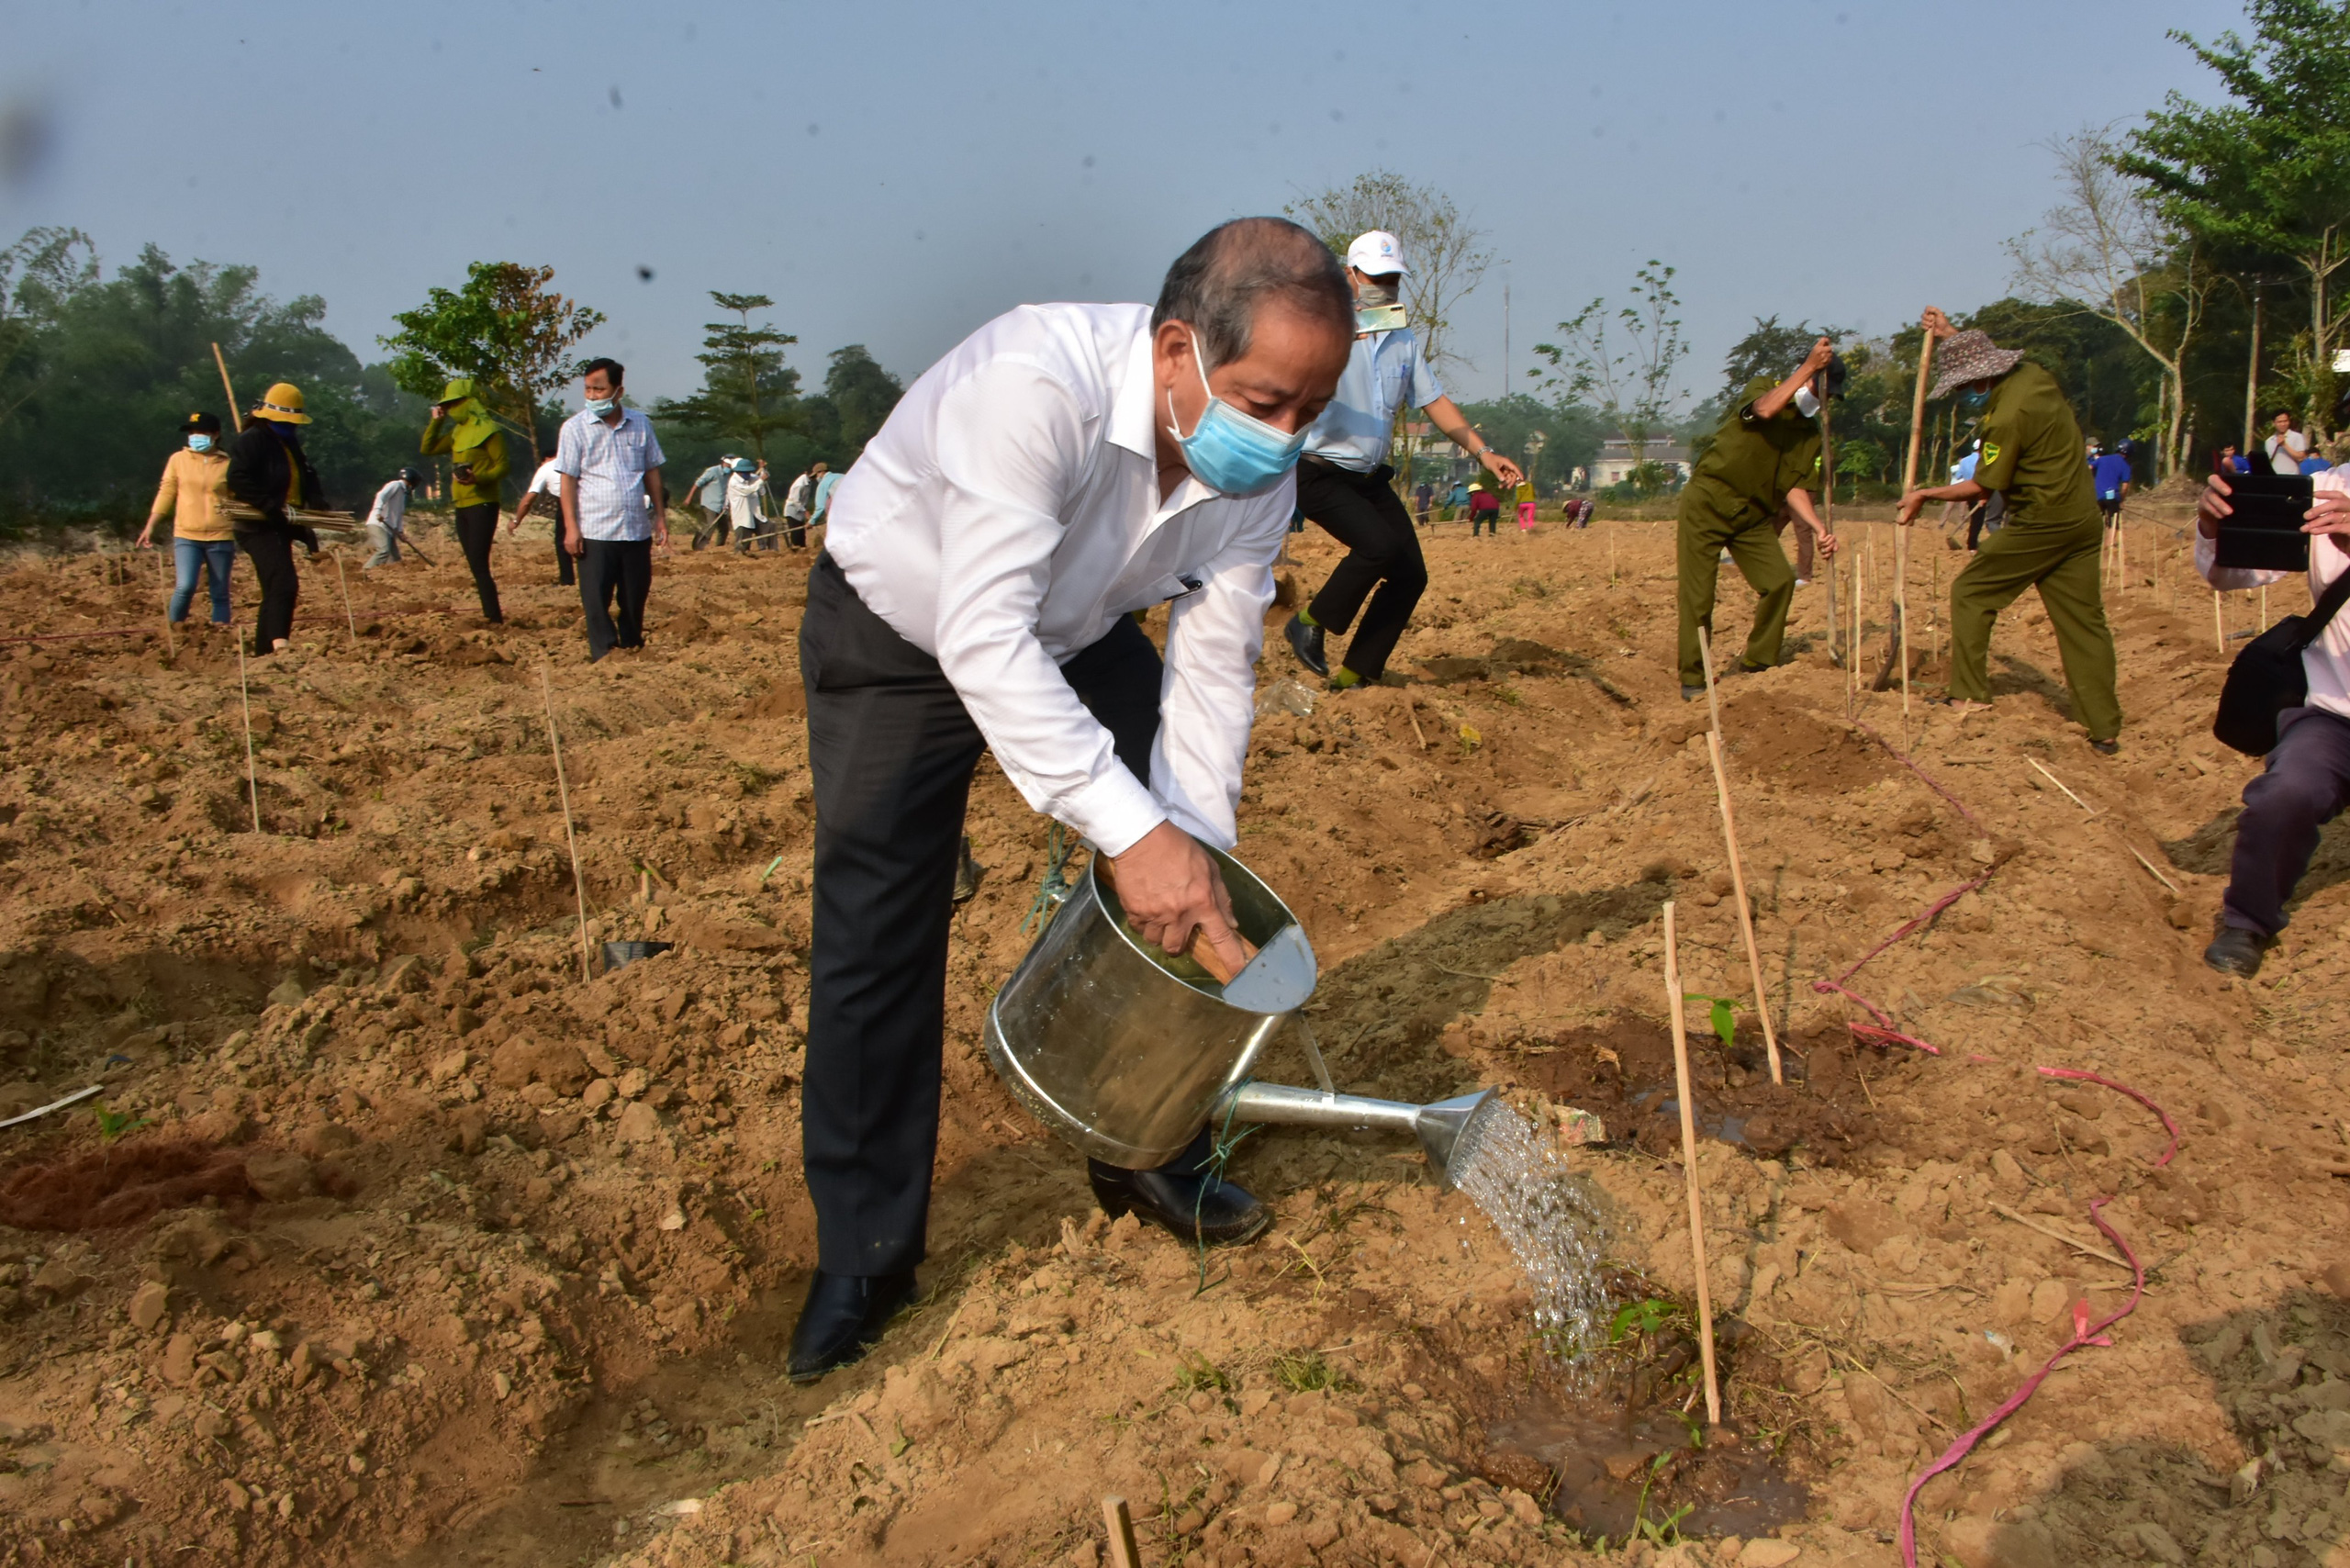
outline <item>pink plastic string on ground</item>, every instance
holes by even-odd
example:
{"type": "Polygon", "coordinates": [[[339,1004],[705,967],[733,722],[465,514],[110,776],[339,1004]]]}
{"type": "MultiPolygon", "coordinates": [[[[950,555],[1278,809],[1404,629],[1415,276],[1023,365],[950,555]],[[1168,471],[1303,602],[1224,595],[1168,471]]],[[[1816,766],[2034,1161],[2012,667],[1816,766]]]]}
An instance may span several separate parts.
{"type": "Polygon", "coordinates": [[[1875,1026],[1846,1022],[1847,1029],[1855,1038],[1877,1044],[1900,1043],[1938,1057],[1943,1054],[1936,1046],[1894,1028],[1892,1017],[1866,998],[1848,989],[1845,983],[1875,957],[1930,923],[1961,898],[1986,884],[1994,873],[1986,871],[1983,876],[1952,890],[1869,950],[1834,980],[1820,979],[1812,984],[1816,994],[1839,994],[1864,1008],[1877,1022],[1875,1026]]]}
{"type": "Polygon", "coordinates": [[[1971,823],[1987,834],[1988,829],[1961,801],[1878,733],[1868,725],[1854,721],[1855,727],[1874,740],[1938,794],[1951,804],[1971,823]]]}
{"type": "MultiPolygon", "coordinates": [[[[2132,1295],[2119,1309],[2091,1324],[2086,1300],[2075,1303],[2073,1336],[1982,1422],[1956,1439],[1930,1466],[1915,1478],[1904,1496],[1897,1539],[1905,1568],[1918,1568],[1914,1508],[1918,1496],[1930,1480],[1959,1464],[1983,1439],[2020,1408],[2064,1360],[2083,1346],[2111,1346],[2104,1331],[2136,1309],[2144,1294],[2144,1269],[2124,1238],[2103,1219],[2100,1210],[2113,1199],[2109,1195],[2092,1201],[2089,1213],[2093,1225],[2115,1245],[2131,1267],[2133,1282],[2132,1295]]],[[[2170,1116],[2150,1098],[2124,1084],[2079,1070],[2041,1067],[2036,1070],[2044,1076],[2094,1082],[2129,1096],[2158,1115],[2171,1140],[2156,1167],[2167,1164],[2177,1149],[2178,1133],[2170,1116]]]]}

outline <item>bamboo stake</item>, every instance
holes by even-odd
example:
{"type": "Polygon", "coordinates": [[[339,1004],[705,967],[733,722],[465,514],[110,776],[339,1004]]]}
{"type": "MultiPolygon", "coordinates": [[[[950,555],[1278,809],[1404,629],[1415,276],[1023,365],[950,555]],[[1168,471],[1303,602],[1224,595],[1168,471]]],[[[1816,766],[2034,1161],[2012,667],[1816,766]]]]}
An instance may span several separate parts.
{"type": "Polygon", "coordinates": [[[348,591],[347,579],[339,549],[330,551],[337,571],[339,583],[346,608],[347,622],[352,646],[356,650],[359,641],[355,628],[355,619],[348,591]]]}
{"type": "Polygon", "coordinates": [[[1674,903],[1667,900],[1663,905],[1665,976],[1674,1049],[1676,1078],[1699,1321],[1701,1352],[1708,1426],[1719,1426],[1720,1411],[1697,1150],[1684,1001],[1678,966],[1674,903]]]}
{"type": "Polygon", "coordinates": [[[1746,892],[1742,868],[1742,854],[1738,838],[1723,754],[1719,707],[1716,693],[1709,636],[1702,625],[1698,630],[1713,724],[1707,736],[1736,901],[1738,921],[1748,960],[1757,1012],[1762,1028],[1773,1084],[1784,1085],[1783,1065],[1770,1015],[1770,1005],[1746,892]]]}
{"type": "Polygon", "coordinates": [[[560,745],[548,667],[542,664],[542,682],[546,709],[552,752],[575,881],[579,924],[583,984],[591,979],[588,919],[585,903],[584,880],[576,848],[576,830],[567,798],[567,787],[560,753],[560,745]]]}
{"type": "Polygon", "coordinates": [[[1122,1496],[1112,1495],[1104,1497],[1102,1505],[1112,1568],[1140,1568],[1139,1553],[1127,1501],[1122,1496]]]}
{"type": "Polygon", "coordinates": [[[250,712],[250,699],[243,644],[241,637],[238,643],[239,666],[245,745],[248,762],[249,793],[254,832],[259,834],[263,831],[259,809],[257,778],[250,712]]]}
{"type": "Polygon", "coordinates": [[[241,416],[219,346],[215,341],[211,347],[229,406],[234,428],[239,434],[242,432],[241,416]]]}
{"type": "MultiPolygon", "coordinates": [[[[1933,335],[1929,331],[1922,336],[1913,401],[1909,444],[1905,461],[1904,495],[1915,487],[1934,344],[1933,335]]],[[[1907,717],[1910,704],[1908,628],[1906,601],[1908,528],[1897,528],[1895,543],[1896,575],[1895,601],[1898,616],[1898,655],[1901,666],[1903,712],[1907,717]]]]}
{"type": "Polygon", "coordinates": [[[170,616],[170,599],[173,589],[172,579],[165,570],[160,549],[155,555],[158,571],[159,585],[164,592],[164,606],[162,619],[169,651],[174,658],[176,654],[175,631],[170,616]]]}
{"type": "MultiPolygon", "coordinates": [[[[1833,535],[1835,475],[1832,430],[1829,402],[1822,398],[1819,414],[1822,444],[1823,499],[1820,510],[1823,532],[1833,535]]],[[[1825,559],[1827,639],[1832,659],[1841,659],[1841,650],[1839,624],[1839,575],[1835,556],[1830,554],[1825,559]]]]}
{"type": "Polygon", "coordinates": [[[2212,592],[2212,605],[2216,651],[2224,656],[2225,651],[2225,639],[2221,591],[2215,588],[2212,592]]]}

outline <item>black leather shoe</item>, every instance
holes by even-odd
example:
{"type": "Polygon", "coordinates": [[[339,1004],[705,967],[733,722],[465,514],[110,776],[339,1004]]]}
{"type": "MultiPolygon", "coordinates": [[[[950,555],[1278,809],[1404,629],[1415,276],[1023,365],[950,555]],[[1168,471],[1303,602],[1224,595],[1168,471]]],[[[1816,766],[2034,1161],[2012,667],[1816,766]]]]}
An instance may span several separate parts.
{"type": "Polygon", "coordinates": [[[2204,952],[2204,962],[2217,971],[2246,978],[2255,977],[2262,964],[2266,951],[2275,941],[2253,931],[2231,925],[2222,925],[2204,952]]]}
{"type": "Polygon", "coordinates": [[[1246,1242],[1268,1227],[1271,1217],[1266,1207],[1238,1185],[1220,1180],[1206,1169],[1207,1136],[1204,1131],[1190,1148],[1169,1164],[1151,1170],[1128,1170],[1089,1159],[1089,1172],[1093,1193],[1104,1213],[1114,1218],[1131,1213],[1185,1241],[1222,1244],[1246,1242]]]}
{"type": "Polygon", "coordinates": [[[1308,623],[1294,614],[1284,627],[1284,635],[1301,662],[1314,674],[1326,678],[1330,673],[1325,647],[1325,628],[1308,623]]]}
{"type": "Polygon", "coordinates": [[[917,1294],[914,1273],[866,1277],[831,1274],[820,1270],[812,1277],[808,1295],[795,1327],[786,1369],[792,1383],[811,1383],[828,1372],[856,1363],[880,1337],[887,1325],[917,1294]]]}

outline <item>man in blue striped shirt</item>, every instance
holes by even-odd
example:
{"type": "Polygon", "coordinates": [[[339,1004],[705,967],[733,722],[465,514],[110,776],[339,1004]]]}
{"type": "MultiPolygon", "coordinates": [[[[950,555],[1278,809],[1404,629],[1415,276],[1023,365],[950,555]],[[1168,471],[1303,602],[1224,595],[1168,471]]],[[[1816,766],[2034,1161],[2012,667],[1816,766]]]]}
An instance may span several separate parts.
{"type": "Polygon", "coordinates": [[[616,647],[637,648],[643,644],[643,614],[650,586],[653,547],[667,542],[662,450],[643,411],[621,406],[623,367],[608,357],[588,363],[582,383],[586,407],[561,426],[555,466],[560,476],[565,549],[578,559],[578,580],[585,610],[591,664],[616,647]]]}

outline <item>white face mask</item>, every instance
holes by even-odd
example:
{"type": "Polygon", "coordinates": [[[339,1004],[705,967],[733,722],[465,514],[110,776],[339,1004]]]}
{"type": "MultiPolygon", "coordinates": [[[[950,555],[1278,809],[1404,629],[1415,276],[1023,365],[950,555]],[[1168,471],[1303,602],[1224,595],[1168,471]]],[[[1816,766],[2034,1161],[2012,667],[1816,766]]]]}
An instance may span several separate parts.
{"type": "Polygon", "coordinates": [[[1797,390],[1794,401],[1799,412],[1806,419],[1816,418],[1822,405],[1807,384],[1797,390]]]}

